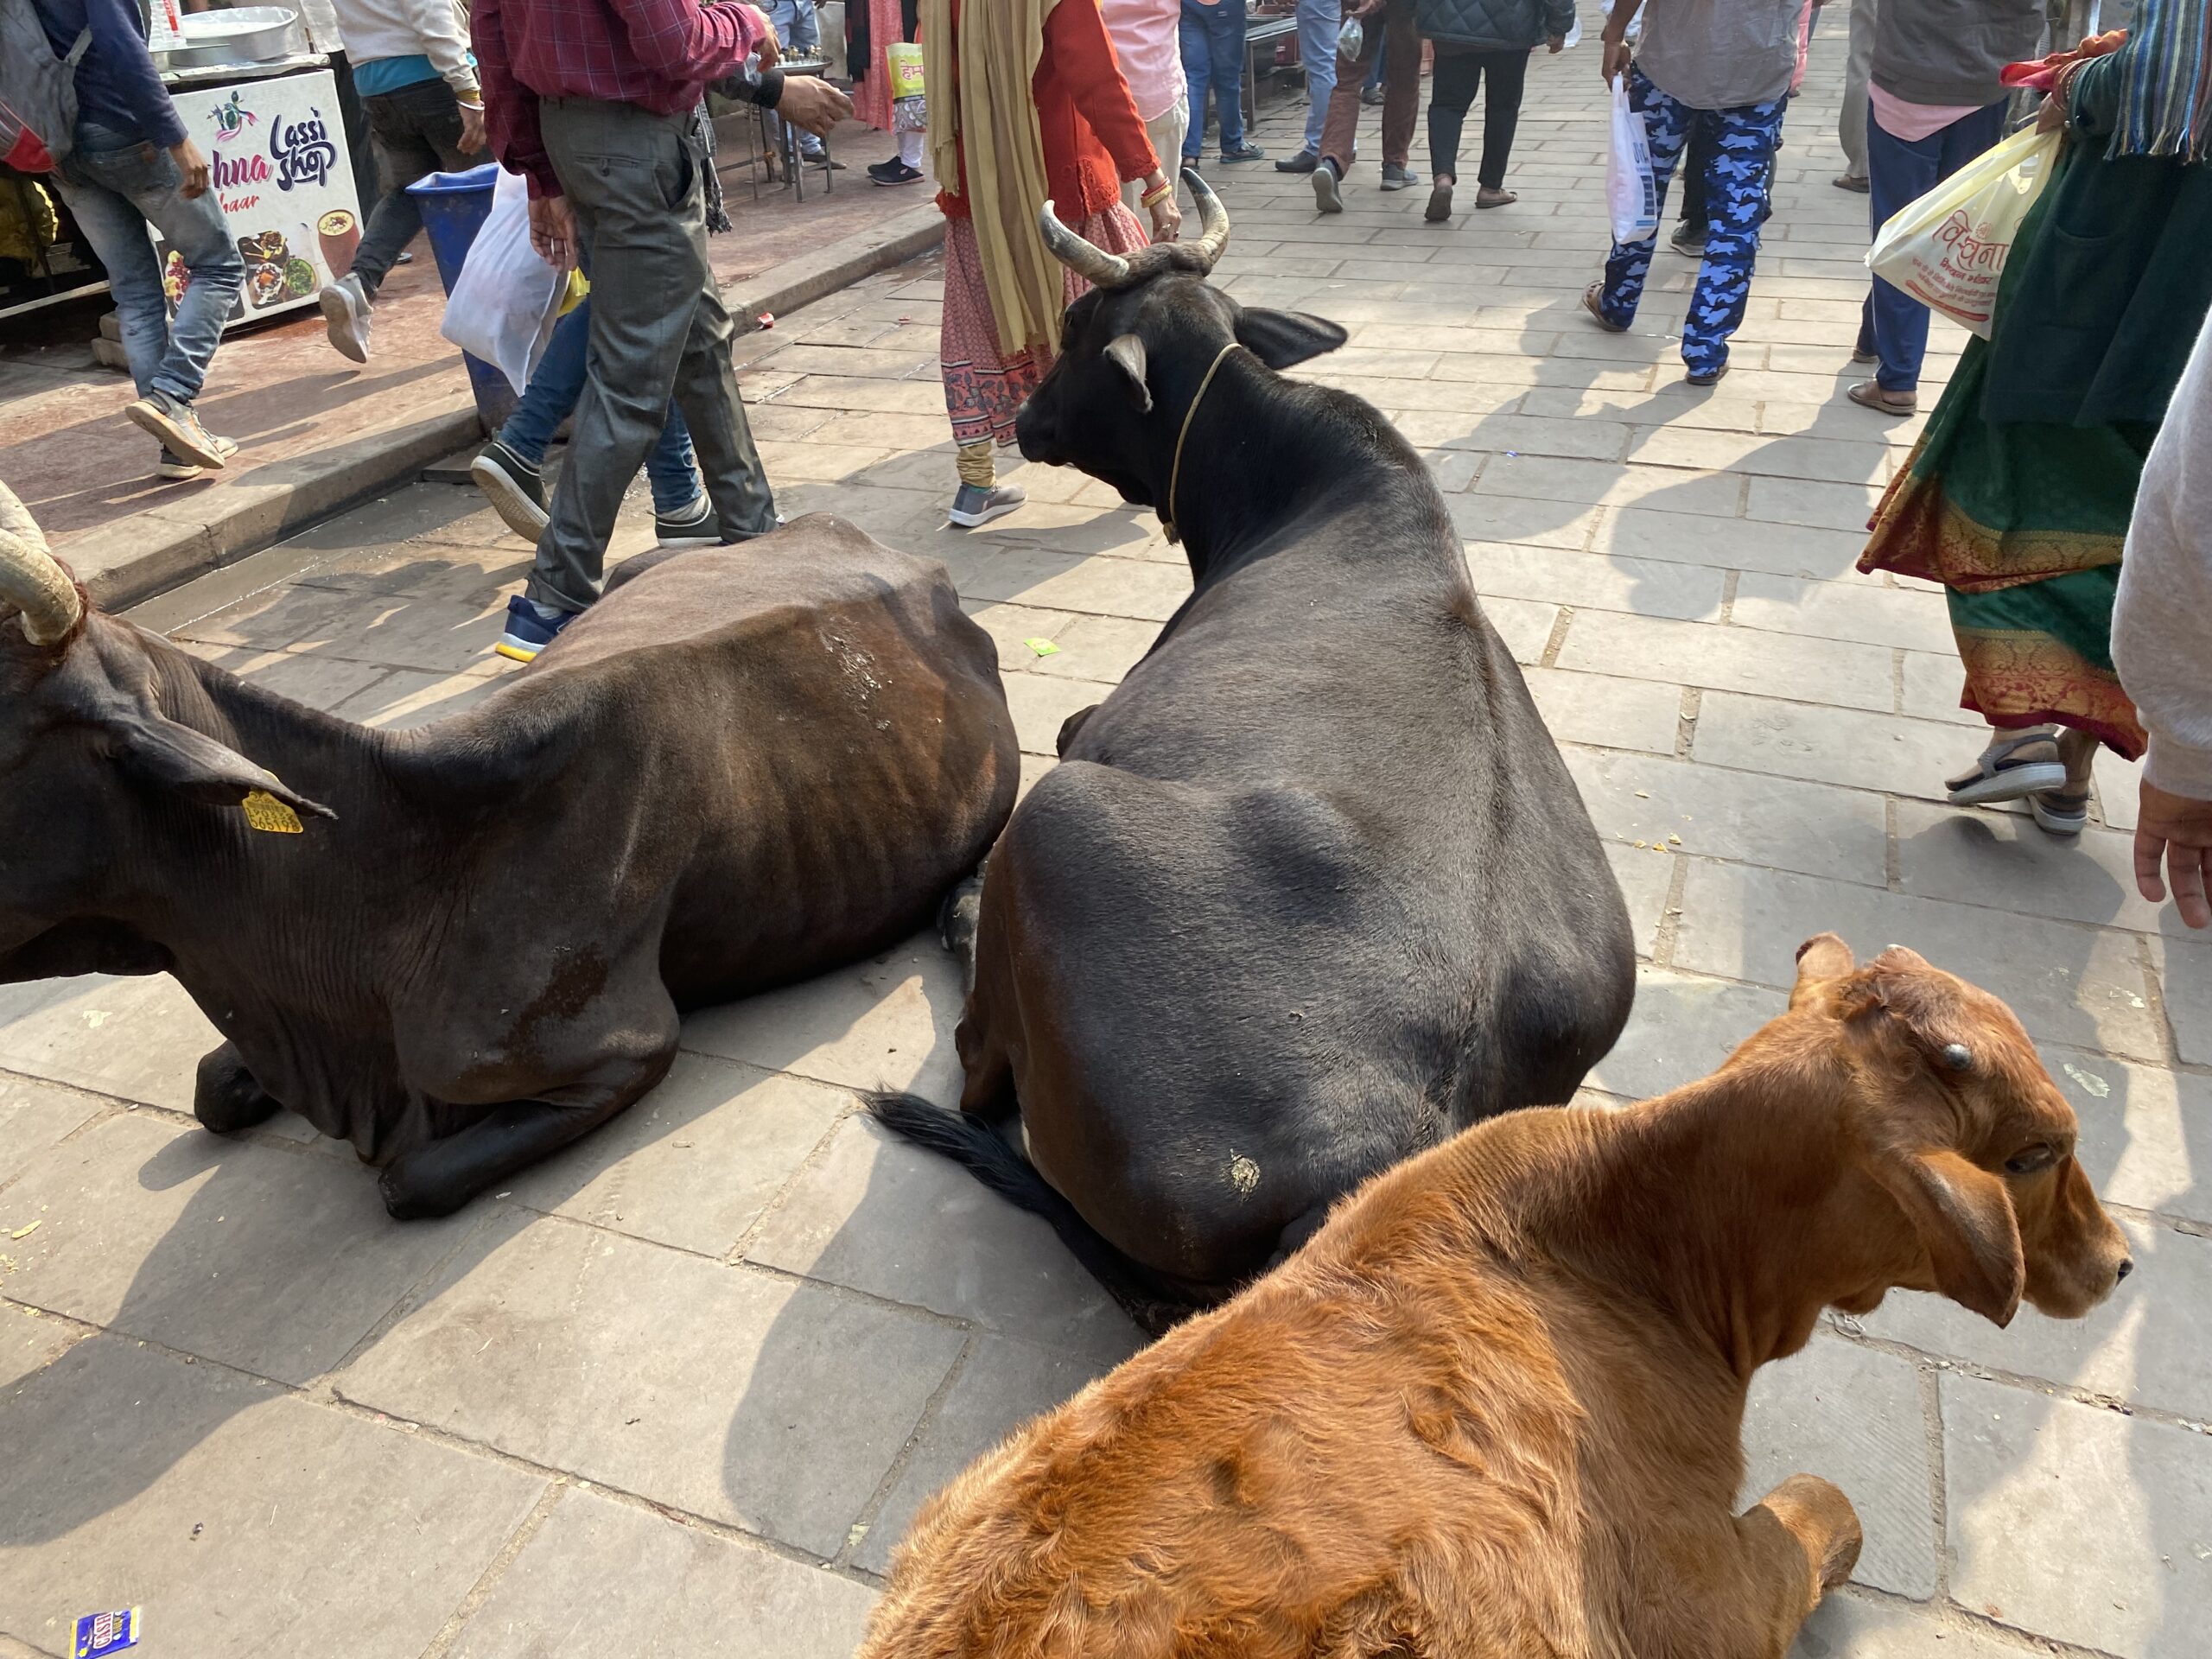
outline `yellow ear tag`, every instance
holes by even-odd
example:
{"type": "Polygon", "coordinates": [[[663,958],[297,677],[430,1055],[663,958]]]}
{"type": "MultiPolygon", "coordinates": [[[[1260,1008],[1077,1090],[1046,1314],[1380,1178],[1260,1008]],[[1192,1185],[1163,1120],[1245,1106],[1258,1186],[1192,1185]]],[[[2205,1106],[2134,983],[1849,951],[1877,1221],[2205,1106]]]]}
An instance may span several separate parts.
{"type": "Polygon", "coordinates": [[[260,831],[283,834],[300,834],[304,832],[301,820],[289,805],[265,791],[257,789],[247,793],[240,803],[250,827],[260,831]]]}

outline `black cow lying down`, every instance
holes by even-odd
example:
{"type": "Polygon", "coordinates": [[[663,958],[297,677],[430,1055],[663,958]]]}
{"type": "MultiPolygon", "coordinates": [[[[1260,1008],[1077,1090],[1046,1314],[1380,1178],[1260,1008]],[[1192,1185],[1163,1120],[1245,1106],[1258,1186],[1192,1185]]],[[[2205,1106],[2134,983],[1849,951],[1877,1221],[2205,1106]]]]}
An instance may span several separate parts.
{"type": "Polygon", "coordinates": [[[1419,455],[1368,402],[1276,372],[1343,343],[1344,331],[1319,319],[1240,306],[1204,281],[1227,237],[1226,210],[1195,182],[1205,229],[1197,244],[1154,247],[1126,260],[1091,247],[1046,212],[1046,241],[1096,288],[1068,312],[1060,357],[1018,420],[1026,458],[1084,469],[1179,529],[1195,591],[1116,690],[1062,730],[1062,764],[1035,784],[989,857],[976,914],[972,984],[957,1040],[967,1077],[960,1116],[897,1095],[872,1103],[893,1128],[964,1161],[995,1189],[1044,1215],[1138,1320],[1156,1330],[1292,1250],[1362,1179],[1498,1111],[1568,1099],[1624,1026],[1633,991],[1633,946],[1623,901],[1584,807],[1510,653],[1479,610],[1457,532],[1419,455]]]}
{"type": "Polygon", "coordinates": [[[375,1164],[394,1217],[441,1215],[621,1111],[661,1079],[677,1052],[678,1012],[804,977],[882,948],[923,923],[1005,823],[1017,787],[1018,751],[989,638],[962,613],[943,566],[890,551],[842,520],[812,515],[755,543],[674,556],[613,591],[527,669],[471,710],[416,730],[376,732],[291,703],[88,606],[13,497],[0,488],[0,591],[22,624],[0,626],[0,982],[89,972],[173,973],[228,1040],[200,1063],[194,1112],[210,1130],[238,1131],[288,1106],[375,1164]]]}

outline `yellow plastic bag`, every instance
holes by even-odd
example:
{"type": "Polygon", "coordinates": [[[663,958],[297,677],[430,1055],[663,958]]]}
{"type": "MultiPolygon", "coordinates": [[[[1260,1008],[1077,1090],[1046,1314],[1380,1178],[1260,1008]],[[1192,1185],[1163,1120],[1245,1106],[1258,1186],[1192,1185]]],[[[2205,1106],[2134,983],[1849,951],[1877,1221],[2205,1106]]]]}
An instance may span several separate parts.
{"type": "Polygon", "coordinates": [[[918,44],[901,41],[890,44],[884,50],[894,98],[925,96],[922,48],[918,44]]]}
{"type": "Polygon", "coordinates": [[[1872,272],[1986,339],[2004,265],[2020,226],[2044,186],[2059,150],[2060,135],[2027,129],[2006,139],[1902,209],[1882,226],[1866,260],[1872,272]]]}

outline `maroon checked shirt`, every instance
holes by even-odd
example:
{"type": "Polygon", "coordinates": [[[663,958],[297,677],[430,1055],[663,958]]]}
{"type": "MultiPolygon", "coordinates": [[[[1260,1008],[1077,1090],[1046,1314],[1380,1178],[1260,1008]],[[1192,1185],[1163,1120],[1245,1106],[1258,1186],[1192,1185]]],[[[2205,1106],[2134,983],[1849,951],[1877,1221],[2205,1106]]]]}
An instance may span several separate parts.
{"type": "Polygon", "coordinates": [[[726,0],[477,0],[471,12],[472,41],[482,87],[490,148],[503,165],[526,176],[533,199],[563,194],[539,135],[539,100],[543,98],[583,98],[632,103],[659,114],[677,114],[696,105],[709,84],[734,73],[768,32],[765,19],[753,7],[726,0]]]}

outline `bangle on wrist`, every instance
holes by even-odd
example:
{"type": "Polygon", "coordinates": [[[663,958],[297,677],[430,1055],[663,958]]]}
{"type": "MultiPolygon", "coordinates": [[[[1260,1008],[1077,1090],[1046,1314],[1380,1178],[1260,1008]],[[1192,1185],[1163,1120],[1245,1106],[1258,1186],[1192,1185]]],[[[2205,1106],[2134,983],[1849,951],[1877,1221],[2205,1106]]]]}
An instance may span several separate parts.
{"type": "Polygon", "coordinates": [[[1141,197],[1141,205],[1147,210],[1161,201],[1173,196],[1174,186],[1172,181],[1164,182],[1155,189],[1143,194],[1141,197]]]}

